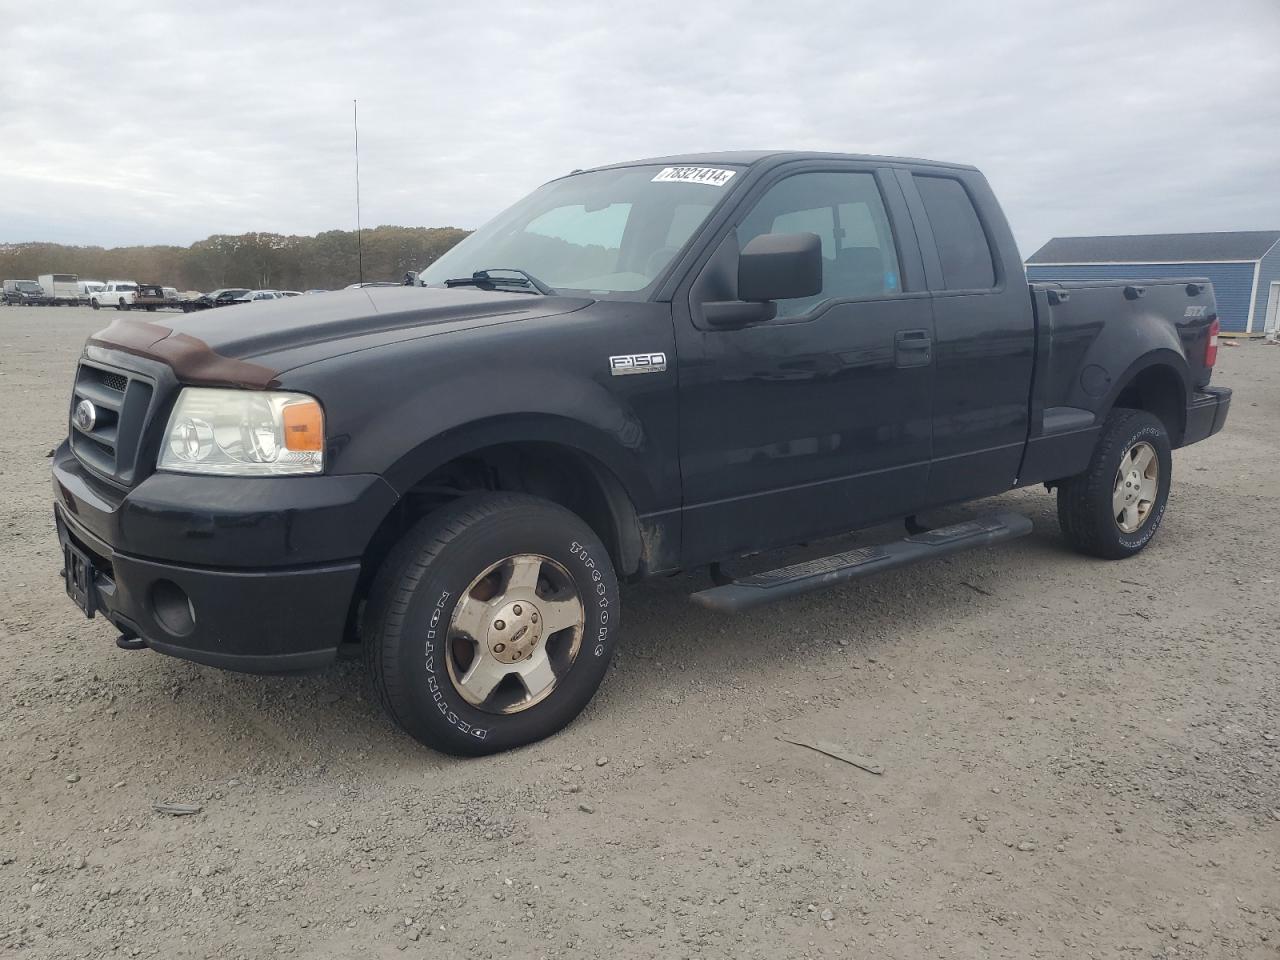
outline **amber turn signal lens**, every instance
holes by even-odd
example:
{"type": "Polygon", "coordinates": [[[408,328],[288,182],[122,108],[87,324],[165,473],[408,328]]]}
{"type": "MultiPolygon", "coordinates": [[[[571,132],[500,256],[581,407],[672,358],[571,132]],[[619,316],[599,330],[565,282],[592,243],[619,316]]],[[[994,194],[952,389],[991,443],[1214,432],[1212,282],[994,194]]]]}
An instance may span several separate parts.
{"type": "Polygon", "coordinates": [[[283,410],[284,444],[288,450],[296,452],[308,452],[321,451],[323,447],[323,414],[319,403],[313,400],[306,400],[288,404],[283,410]]]}

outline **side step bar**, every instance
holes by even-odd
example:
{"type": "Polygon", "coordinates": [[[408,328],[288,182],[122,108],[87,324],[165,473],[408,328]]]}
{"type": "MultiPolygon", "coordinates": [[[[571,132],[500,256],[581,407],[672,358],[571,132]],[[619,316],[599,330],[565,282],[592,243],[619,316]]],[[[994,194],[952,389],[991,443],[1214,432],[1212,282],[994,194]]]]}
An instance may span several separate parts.
{"type": "Polygon", "coordinates": [[[818,590],[837,584],[926,560],[1025,536],[1032,532],[1032,521],[1026,516],[1008,510],[983,515],[971,520],[911,535],[894,542],[857,548],[753,575],[695,593],[690,598],[702,606],[724,613],[736,613],[770,602],[818,590]]]}

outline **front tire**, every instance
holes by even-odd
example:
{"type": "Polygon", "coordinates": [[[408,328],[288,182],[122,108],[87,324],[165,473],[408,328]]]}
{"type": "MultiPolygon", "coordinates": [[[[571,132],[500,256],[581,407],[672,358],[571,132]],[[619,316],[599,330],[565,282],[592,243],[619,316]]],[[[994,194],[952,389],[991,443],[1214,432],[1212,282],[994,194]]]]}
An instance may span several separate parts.
{"type": "Polygon", "coordinates": [[[1158,530],[1165,511],[1172,478],[1172,445],[1162,421],[1146,411],[1118,408],[1112,411],[1102,427],[1088,469],[1058,486],[1058,518],[1065,539],[1077,552],[1106,559],[1122,559],[1135,555],[1147,546],[1158,530]]]}
{"type": "Polygon", "coordinates": [[[496,493],[467,496],[419,521],[396,545],[376,575],[366,608],[362,632],[367,667],[382,704],[395,722],[424,745],[454,755],[490,754],[534,742],[559,731],[582,711],[602,681],[611,659],[620,622],[617,580],[603,543],[578,516],[552,502],[521,494],[496,493]]]}
{"type": "Polygon", "coordinates": [[[90,301],[92,309],[96,311],[101,308],[100,302],[95,299],[90,301]]]}

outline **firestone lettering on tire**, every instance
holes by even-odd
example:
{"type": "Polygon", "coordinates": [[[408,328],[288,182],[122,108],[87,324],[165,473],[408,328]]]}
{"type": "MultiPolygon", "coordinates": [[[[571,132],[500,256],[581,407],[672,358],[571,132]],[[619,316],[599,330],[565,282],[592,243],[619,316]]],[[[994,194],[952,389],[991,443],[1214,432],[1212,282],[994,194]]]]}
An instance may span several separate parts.
{"type": "Polygon", "coordinates": [[[436,708],[447,721],[461,732],[480,740],[487,738],[488,729],[476,727],[461,718],[449,708],[434,668],[435,641],[438,633],[438,627],[443,617],[445,608],[451,596],[450,591],[443,591],[432,613],[425,643],[425,665],[428,676],[427,685],[436,708]]]}
{"type": "Polygon", "coordinates": [[[604,654],[609,632],[609,603],[606,587],[602,579],[602,574],[587,549],[577,541],[571,541],[570,554],[579,559],[590,573],[598,599],[597,603],[600,611],[600,623],[593,650],[594,655],[599,657],[604,654]]]}

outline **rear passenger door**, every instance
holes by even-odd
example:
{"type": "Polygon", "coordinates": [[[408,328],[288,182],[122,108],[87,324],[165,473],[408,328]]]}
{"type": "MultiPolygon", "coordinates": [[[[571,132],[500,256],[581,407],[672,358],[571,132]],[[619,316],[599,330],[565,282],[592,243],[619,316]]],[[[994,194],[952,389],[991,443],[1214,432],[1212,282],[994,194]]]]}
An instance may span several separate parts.
{"type": "Polygon", "coordinates": [[[1030,386],[1034,353],[1034,321],[1022,266],[1010,230],[985,179],[977,171],[933,168],[898,172],[916,228],[933,303],[935,354],[933,457],[926,501],[931,506],[999,493],[1015,484],[1027,436],[1030,386]]]}

